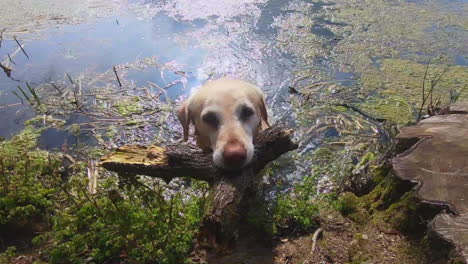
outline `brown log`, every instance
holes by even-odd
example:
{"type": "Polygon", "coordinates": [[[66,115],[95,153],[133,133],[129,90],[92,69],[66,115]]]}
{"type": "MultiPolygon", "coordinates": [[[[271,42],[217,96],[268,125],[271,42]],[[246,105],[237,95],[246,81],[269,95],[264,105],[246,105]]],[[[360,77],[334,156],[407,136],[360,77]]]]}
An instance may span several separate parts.
{"type": "Polygon", "coordinates": [[[270,162],[289,151],[297,148],[297,144],[293,143],[291,139],[293,131],[280,126],[274,126],[261,132],[255,139],[255,156],[251,164],[242,170],[234,171],[227,171],[214,166],[211,153],[204,152],[195,146],[187,144],[172,144],[165,147],[132,145],[123,146],[101,160],[101,166],[109,170],[128,175],[135,174],[146,175],[163,179],[167,182],[178,177],[186,177],[209,182],[211,186],[211,201],[206,214],[202,221],[200,232],[197,238],[196,250],[211,249],[217,252],[221,252],[231,247],[236,240],[240,219],[248,212],[240,207],[247,192],[255,190],[258,179],[257,174],[270,162]]]}
{"type": "Polygon", "coordinates": [[[437,215],[432,223],[432,228],[444,238],[452,242],[462,253],[468,264],[468,132],[468,103],[451,106],[448,114],[431,117],[420,122],[414,126],[402,128],[398,137],[403,143],[411,139],[417,139],[413,146],[393,159],[393,167],[399,177],[408,180],[418,183],[417,194],[425,202],[449,206],[451,212],[447,212],[437,215]]]}

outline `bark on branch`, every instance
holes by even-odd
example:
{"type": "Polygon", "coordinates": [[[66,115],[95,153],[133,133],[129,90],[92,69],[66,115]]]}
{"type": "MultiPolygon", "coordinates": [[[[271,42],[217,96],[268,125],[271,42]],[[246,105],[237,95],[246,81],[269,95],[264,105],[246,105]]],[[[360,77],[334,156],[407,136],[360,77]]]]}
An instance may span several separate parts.
{"type": "MultiPolygon", "coordinates": [[[[215,167],[213,163],[211,153],[204,152],[197,147],[192,145],[182,143],[180,144],[170,144],[165,147],[157,146],[128,145],[120,147],[115,151],[101,160],[101,166],[111,171],[127,174],[135,174],[144,175],[161,178],[167,182],[175,178],[182,177],[187,177],[212,183],[217,179],[224,177],[231,177],[241,173],[238,171],[226,171],[215,167]]],[[[298,145],[290,141],[293,131],[282,126],[278,125],[262,131],[255,139],[255,158],[250,166],[253,170],[253,173],[257,173],[269,163],[290,150],[296,149],[298,145]]]]}
{"type": "Polygon", "coordinates": [[[178,177],[186,177],[209,182],[211,186],[211,201],[197,237],[196,250],[209,249],[219,253],[233,246],[238,234],[240,219],[244,217],[248,210],[242,206],[244,199],[248,199],[248,193],[255,192],[258,180],[257,174],[270,162],[287,152],[297,148],[297,144],[293,143],[291,139],[293,131],[278,125],[262,131],[255,139],[255,156],[250,166],[238,171],[227,171],[215,167],[213,163],[211,153],[207,153],[194,146],[186,144],[172,144],[165,147],[131,145],[120,147],[113,153],[101,159],[101,166],[109,170],[124,174],[136,174],[162,178],[167,182],[178,177]]]}

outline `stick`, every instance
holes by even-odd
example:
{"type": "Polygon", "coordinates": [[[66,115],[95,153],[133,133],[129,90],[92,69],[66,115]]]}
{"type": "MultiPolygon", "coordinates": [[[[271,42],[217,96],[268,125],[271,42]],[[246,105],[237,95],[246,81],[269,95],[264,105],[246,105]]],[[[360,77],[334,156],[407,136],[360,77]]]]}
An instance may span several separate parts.
{"type": "Polygon", "coordinates": [[[0,33],[0,49],[2,47],[3,35],[4,31],[3,29],[0,33]]]}
{"type": "Polygon", "coordinates": [[[423,97],[423,101],[419,110],[417,122],[418,120],[419,122],[422,116],[422,111],[426,102],[429,98],[430,97],[432,103],[432,94],[437,84],[441,79],[448,71],[450,68],[450,66],[447,66],[443,71],[434,82],[434,80],[431,81],[431,88],[428,94],[424,99],[423,97]]]}
{"type": "MultiPolygon", "coordinates": [[[[19,46],[11,55],[12,58],[16,56],[16,55],[21,49],[19,46]]],[[[9,61],[8,60],[7,58],[1,63],[5,64],[9,61]]]]}
{"type": "Polygon", "coordinates": [[[376,118],[364,112],[356,107],[355,106],[344,103],[339,103],[341,104],[333,104],[337,106],[342,106],[352,110],[367,118],[377,122],[380,123],[386,120],[384,119],[376,118]]]}
{"type": "Polygon", "coordinates": [[[12,64],[16,65],[16,64],[12,59],[9,53],[7,54],[9,59],[9,60],[12,64]]]}
{"type": "Polygon", "coordinates": [[[18,40],[17,39],[15,35],[14,37],[13,37],[15,41],[16,41],[18,45],[21,49],[22,51],[28,59],[28,60],[30,59],[28,55],[18,40]]]}
{"type": "Polygon", "coordinates": [[[74,84],[75,84],[73,80],[69,74],[68,73],[67,71],[66,74],[66,75],[71,83],[74,84]]]}
{"type": "Polygon", "coordinates": [[[315,251],[316,247],[316,243],[320,234],[323,230],[322,228],[318,228],[314,233],[314,234],[312,238],[313,244],[312,242],[311,254],[315,251]]]}
{"type": "Polygon", "coordinates": [[[115,74],[117,80],[120,87],[122,87],[122,84],[119,77],[115,66],[113,66],[113,70],[115,74]]]}
{"type": "MultiPolygon", "coordinates": [[[[21,103],[15,103],[11,104],[5,105],[0,105],[0,109],[1,109],[17,106],[23,104],[21,103]]],[[[14,90],[13,93],[15,93],[14,90]]],[[[21,101],[22,101],[22,100],[20,97],[21,101]]]]}
{"type": "Polygon", "coordinates": [[[424,103],[425,93],[425,84],[427,76],[428,71],[430,64],[431,59],[429,59],[427,64],[423,80],[422,91],[422,100],[424,103]]]}
{"type": "Polygon", "coordinates": [[[61,94],[63,94],[63,93],[58,87],[58,86],[53,83],[50,84],[61,94]]]}

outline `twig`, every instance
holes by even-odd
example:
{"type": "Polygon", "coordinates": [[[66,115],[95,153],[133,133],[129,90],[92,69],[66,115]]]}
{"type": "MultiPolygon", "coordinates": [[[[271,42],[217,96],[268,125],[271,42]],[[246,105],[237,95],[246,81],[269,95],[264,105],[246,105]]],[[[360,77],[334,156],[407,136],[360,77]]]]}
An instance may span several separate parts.
{"type": "Polygon", "coordinates": [[[342,103],[338,104],[333,104],[337,106],[342,106],[352,110],[367,118],[380,123],[386,120],[384,119],[376,118],[364,112],[358,108],[352,105],[350,105],[345,103],[342,103]]]}
{"type": "Polygon", "coordinates": [[[82,82],[80,77],[78,80],[78,95],[82,95],[82,82]]]}
{"type": "Polygon", "coordinates": [[[64,94],[63,93],[58,87],[58,86],[53,83],[51,83],[52,87],[54,87],[60,94],[64,94]]]}
{"type": "Polygon", "coordinates": [[[458,101],[459,98],[461,94],[465,91],[468,86],[468,85],[466,85],[459,91],[461,92],[457,92],[459,93],[455,95],[452,100],[452,103],[456,103],[454,102],[458,101]]]}
{"type": "Polygon", "coordinates": [[[451,67],[452,66],[448,65],[439,76],[437,80],[434,81],[434,88],[437,84],[441,79],[448,71],[451,67]]]}
{"type": "Polygon", "coordinates": [[[2,47],[3,35],[4,31],[3,29],[0,33],[0,49],[2,47]]]}
{"type": "Polygon", "coordinates": [[[59,188],[62,189],[63,192],[68,196],[69,200],[73,201],[72,202],[78,210],[81,208],[81,207],[75,199],[75,197],[67,190],[63,184],[58,184],[59,188]]]}
{"type": "MultiPolygon", "coordinates": [[[[12,53],[11,54],[11,58],[15,57],[16,55],[21,49],[19,47],[12,53]]],[[[1,63],[6,64],[8,62],[8,58],[7,58],[1,63]]]]}
{"type": "Polygon", "coordinates": [[[113,66],[113,70],[115,74],[115,75],[120,87],[122,87],[122,84],[119,77],[115,66],[113,66]]]}
{"type": "MultiPolygon", "coordinates": [[[[1,109],[17,106],[23,104],[21,103],[15,103],[11,104],[5,105],[0,105],[0,109],[1,109]]],[[[13,93],[15,93],[14,90],[13,93]]],[[[20,97],[21,101],[22,101],[22,100],[20,97]]]]}
{"type": "Polygon", "coordinates": [[[435,88],[437,84],[441,79],[448,71],[450,69],[450,65],[448,65],[438,77],[435,81],[433,80],[431,80],[431,88],[426,97],[422,99],[424,100],[423,101],[419,110],[417,121],[420,121],[422,116],[422,111],[424,107],[424,106],[429,98],[431,99],[431,106],[432,104],[432,95],[435,88]]]}
{"type": "Polygon", "coordinates": [[[67,71],[66,74],[66,75],[71,83],[74,84],[75,84],[73,80],[69,74],[68,73],[67,71]]]}
{"type": "Polygon", "coordinates": [[[28,59],[28,60],[30,59],[28,55],[18,40],[17,39],[15,35],[14,37],[13,37],[15,41],[16,41],[18,45],[21,49],[22,51],[28,59]]]}
{"type": "Polygon", "coordinates": [[[12,64],[16,65],[16,64],[12,59],[9,53],[7,54],[9,59],[9,60],[12,64]]]}
{"type": "Polygon", "coordinates": [[[87,190],[81,190],[85,197],[89,202],[93,203],[96,208],[97,209],[99,213],[101,213],[101,209],[98,205],[95,199],[94,198],[90,198],[87,193],[87,190]]]}
{"type": "Polygon", "coordinates": [[[164,90],[156,84],[150,81],[148,81],[149,84],[154,87],[160,90],[164,90]]]}
{"type": "Polygon", "coordinates": [[[313,244],[312,242],[311,254],[315,251],[316,247],[316,243],[318,238],[320,234],[323,230],[322,228],[318,228],[314,233],[313,237],[312,238],[313,244]]]}
{"type": "Polygon", "coordinates": [[[427,64],[423,80],[422,91],[422,98],[424,102],[425,94],[425,84],[427,76],[428,71],[430,64],[431,59],[429,59],[427,64]]]}

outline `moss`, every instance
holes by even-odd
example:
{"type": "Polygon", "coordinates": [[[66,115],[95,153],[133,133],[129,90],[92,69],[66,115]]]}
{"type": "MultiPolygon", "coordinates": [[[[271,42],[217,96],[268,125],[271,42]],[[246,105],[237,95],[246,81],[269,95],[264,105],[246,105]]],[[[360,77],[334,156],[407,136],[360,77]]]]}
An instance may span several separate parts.
{"type": "Polygon", "coordinates": [[[39,115],[35,117],[24,122],[25,126],[41,126],[39,127],[45,126],[62,127],[66,122],[65,120],[57,119],[50,115],[39,115]]]}
{"type": "Polygon", "coordinates": [[[361,159],[358,164],[356,164],[353,170],[353,173],[358,173],[364,168],[369,165],[369,163],[375,160],[376,159],[376,155],[372,152],[367,152],[361,159]]]}
{"type": "Polygon", "coordinates": [[[389,172],[389,168],[382,166],[374,168],[373,167],[372,177],[373,181],[377,184],[381,183],[386,177],[387,176],[389,172]]]}
{"type": "Polygon", "coordinates": [[[352,193],[348,192],[340,196],[337,208],[342,215],[347,217],[354,222],[360,225],[366,224],[369,219],[370,215],[363,207],[359,198],[352,193]]]}
{"type": "Polygon", "coordinates": [[[328,160],[334,157],[334,152],[328,148],[327,148],[322,147],[315,150],[313,156],[314,159],[323,160],[328,160]]]}
{"type": "Polygon", "coordinates": [[[133,97],[130,99],[124,100],[117,102],[114,106],[119,114],[123,116],[132,116],[130,115],[141,113],[142,109],[142,106],[139,97],[133,97]]]}
{"type": "Polygon", "coordinates": [[[381,170],[376,170],[377,174],[374,174],[374,179],[383,178],[375,188],[368,194],[361,197],[361,203],[365,209],[369,211],[371,214],[377,211],[387,209],[391,205],[399,200],[405,192],[409,191],[412,187],[412,185],[404,182],[396,178],[392,173],[388,174],[384,177],[383,174],[386,171],[383,169],[381,170]]]}
{"type": "Polygon", "coordinates": [[[401,199],[396,202],[391,204],[389,208],[383,211],[377,212],[373,217],[373,222],[378,225],[379,225],[385,230],[386,225],[405,233],[409,233],[414,232],[420,220],[417,216],[417,207],[419,203],[419,199],[415,197],[415,193],[412,191],[405,194],[401,199]]]}

